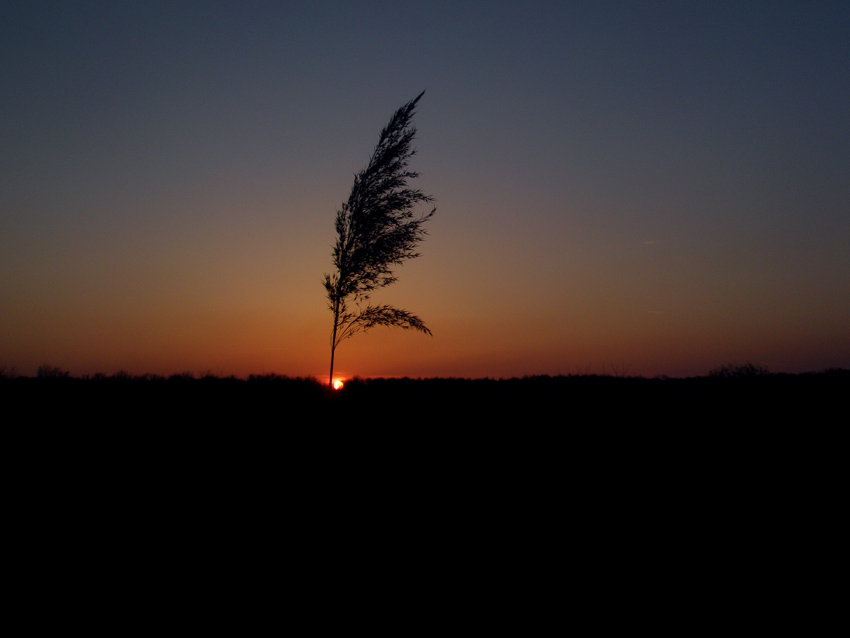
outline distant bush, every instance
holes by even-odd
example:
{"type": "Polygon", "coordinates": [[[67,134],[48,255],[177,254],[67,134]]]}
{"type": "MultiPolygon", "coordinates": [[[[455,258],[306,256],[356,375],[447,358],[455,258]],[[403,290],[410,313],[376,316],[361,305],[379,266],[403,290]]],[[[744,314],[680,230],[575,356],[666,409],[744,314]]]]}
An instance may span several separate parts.
{"type": "Polygon", "coordinates": [[[52,366],[45,364],[41,364],[37,370],[37,378],[50,378],[54,379],[61,378],[69,378],[70,375],[68,371],[62,370],[61,368],[52,366]]]}
{"type": "Polygon", "coordinates": [[[182,382],[191,381],[195,380],[195,376],[193,372],[187,371],[183,371],[185,372],[170,375],[168,378],[168,381],[173,382],[182,382]]]}
{"type": "Polygon", "coordinates": [[[767,367],[762,365],[747,362],[743,364],[728,364],[722,365],[709,371],[708,376],[718,378],[735,378],[752,377],[769,375],[770,373],[767,367]]]}

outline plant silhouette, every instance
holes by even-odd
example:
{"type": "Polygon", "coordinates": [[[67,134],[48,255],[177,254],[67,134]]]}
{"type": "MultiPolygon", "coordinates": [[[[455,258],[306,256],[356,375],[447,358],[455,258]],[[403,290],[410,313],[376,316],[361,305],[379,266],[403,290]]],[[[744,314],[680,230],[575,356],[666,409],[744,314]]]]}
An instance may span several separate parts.
{"type": "Polygon", "coordinates": [[[369,300],[372,292],[396,281],[392,268],[420,255],[414,248],[427,232],[421,227],[435,212],[436,208],[418,218],[412,211],[417,204],[433,202],[433,198],[408,186],[408,181],[419,176],[408,168],[409,161],[416,151],[410,147],[417,131],[411,124],[411,119],[424,92],[397,110],[383,130],[366,168],[356,174],[349,198],[337,212],[335,224],[337,239],[332,252],[336,272],[323,278],[333,319],[329,383],[332,388],[335,350],[341,342],[357,333],[375,326],[395,326],[432,334],[420,318],[407,311],[388,305],[363,304],[369,300]]]}

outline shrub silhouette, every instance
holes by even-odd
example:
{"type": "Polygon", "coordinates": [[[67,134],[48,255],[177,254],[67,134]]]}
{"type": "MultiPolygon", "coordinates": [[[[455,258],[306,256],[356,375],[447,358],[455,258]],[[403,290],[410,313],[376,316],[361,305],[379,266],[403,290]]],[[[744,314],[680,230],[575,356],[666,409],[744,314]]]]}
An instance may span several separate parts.
{"type": "Polygon", "coordinates": [[[53,379],[62,378],[69,378],[69,372],[61,369],[61,368],[52,366],[47,364],[41,364],[37,370],[37,378],[49,378],[53,379]]]}
{"type": "Polygon", "coordinates": [[[762,376],[771,374],[766,366],[755,364],[751,362],[747,362],[743,364],[728,364],[722,365],[709,371],[709,376],[717,378],[740,378],[762,376]]]}

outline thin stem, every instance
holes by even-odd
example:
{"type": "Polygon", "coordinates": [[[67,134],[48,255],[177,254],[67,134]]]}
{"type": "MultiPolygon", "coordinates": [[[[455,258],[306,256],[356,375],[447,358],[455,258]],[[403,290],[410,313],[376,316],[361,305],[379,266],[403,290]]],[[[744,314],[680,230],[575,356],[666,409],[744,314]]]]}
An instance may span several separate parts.
{"type": "Polygon", "coordinates": [[[334,323],[331,344],[331,356],[329,378],[329,385],[330,389],[333,389],[333,375],[334,361],[336,342],[337,344],[336,337],[338,325],[339,305],[339,300],[336,298],[334,305],[334,323]]]}

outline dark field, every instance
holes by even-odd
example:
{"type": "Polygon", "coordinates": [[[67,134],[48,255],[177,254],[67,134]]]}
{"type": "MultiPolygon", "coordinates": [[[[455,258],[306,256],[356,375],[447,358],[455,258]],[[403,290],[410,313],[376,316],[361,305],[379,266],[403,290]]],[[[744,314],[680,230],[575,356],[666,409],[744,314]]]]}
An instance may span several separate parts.
{"type": "Polygon", "coordinates": [[[242,478],[251,474],[288,472],[311,485],[359,479],[374,473],[377,481],[392,476],[427,482],[469,474],[521,481],[575,470],[650,473],[660,471],[689,472],[697,468],[750,468],[783,463],[805,463],[844,430],[850,371],[837,370],[803,375],[765,374],[746,376],[655,379],[590,376],[538,377],[506,380],[422,379],[349,380],[341,391],[331,391],[316,380],[269,376],[246,379],[180,376],[170,378],[115,376],[80,379],[63,376],[1,379],[0,393],[7,408],[6,435],[30,442],[30,452],[59,466],[87,471],[88,466],[121,473],[134,468],[154,481],[170,474],[232,472],[242,478]]]}
{"type": "MultiPolygon", "coordinates": [[[[161,610],[221,598],[223,622],[236,629],[251,625],[251,609],[287,604],[324,619],[328,597],[353,601],[376,596],[396,614],[417,614],[423,602],[437,596],[439,610],[474,609],[521,629],[535,626],[534,608],[559,609],[568,588],[570,601],[600,605],[617,590],[665,597],[660,606],[693,604],[695,588],[723,592],[727,605],[752,605],[748,583],[781,582],[831,560],[842,508],[848,370],[805,375],[763,375],[735,378],[653,379],[584,376],[503,380],[353,380],[337,393],[314,381],[269,377],[250,379],[17,378],[0,380],[5,412],[6,510],[13,557],[24,557],[19,587],[77,590],[91,578],[121,587],[98,587],[99,602],[120,610],[129,597],[154,596],[161,610]],[[513,606],[501,611],[487,606],[501,596],[513,606]]],[[[341,603],[351,619],[369,617],[369,606],[341,603]]]]}
{"type": "Polygon", "coordinates": [[[169,377],[116,375],[75,378],[51,368],[52,376],[0,378],[0,396],[16,415],[14,421],[57,430],[64,426],[128,429],[139,427],[176,433],[225,427],[231,433],[250,431],[309,437],[328,431],[380,432],[393,436],[411,436],[415,427],[457,436],[507,427],[518,433],[535,431],[561,435],[664,430],[684,435],[703,428],[740,431],[781,425],[793,418],[798,425],[829,421],[831,410],[839,407],[850,385],[850,370],[836,370],[807,374],[748,374],[680,379],[598,376],[525,377],[506,380],[478,379],[350,379],[342,390],[330,392],[323,381],[267,375],[244,380],[209,376],[197,378],[187,374],[169,377]]]}

